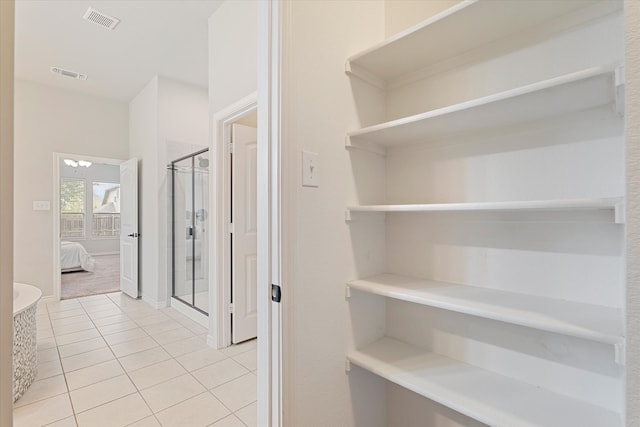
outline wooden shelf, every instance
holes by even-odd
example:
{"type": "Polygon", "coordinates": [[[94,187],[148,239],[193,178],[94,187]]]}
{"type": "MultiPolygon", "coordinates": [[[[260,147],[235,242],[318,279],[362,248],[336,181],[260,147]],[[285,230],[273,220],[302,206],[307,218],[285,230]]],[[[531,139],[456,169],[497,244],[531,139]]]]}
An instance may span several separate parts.
{"type": "Polygon", "coordinates": [[[350,362],[403,387],[488,425],[505,427],[510,426],[616,427],[622,426],[622,418],[620,414],[565,396],[555,393],[445,357],[434,354],[391,338],[386,337],[364,348],[350,353],[347,357],[350,362]]]}
{"type": "MultiPolygon", "coordinates": [[[[364,51],[350,57],[346,63],[346,73],[355,76],[379,87],[384,87],[387,81],[422,69],[447,59],[453,58],[492,42],[543,24],[552,19],[571,13],[599,2],[598,0],[572,1],[559,1],[510,2],[477,0],[466,0],[364,51]]],[[[617,7],[621,7],[622,2],[618,2],[617,7]]]]}
{"type": "Polygon", "coordinates": [[[358,212],[470,212],[495,212],[560,211],[609,210],[613,212],[615,223],[624,223],[624,200],[621,196],[612,198],[599,198],[579,199],[524,201],[494,202],[462,203],[427,204],[368,205],[347,207],[347,219],[350,219],[351,213],[358,212]]]}
{"type": "Polygon", "coordinates": [[[622,310],[608,307],[579,303],[477,287],[447,283],[389,274],[382,274],[368,279],[356,280],[346,283],[349,288],[396,299],[522,326],[614,345],[624,343],[622,310]]]}
{"type": "Polygon", "coordinates": [[[570,113],[608,106],[614,111],[616,105],[620,105],[618,98],[624,83],[623,68],[614,66],[595,67],[454,105],[368,127],[347,134],[347,147],[360,147],[370,145],[375,149],[411,144],[425,143],[435,139],[454,134],[462,134],[547,119],[570,113]]]}

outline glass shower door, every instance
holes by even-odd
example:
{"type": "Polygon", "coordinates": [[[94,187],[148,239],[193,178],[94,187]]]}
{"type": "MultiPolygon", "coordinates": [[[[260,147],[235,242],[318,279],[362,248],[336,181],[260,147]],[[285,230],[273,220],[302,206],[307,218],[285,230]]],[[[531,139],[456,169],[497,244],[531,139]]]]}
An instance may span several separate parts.
{"type": "Polygon", "coordinates": [[[208,315],[209,301],[208,259],[209,245],[207,233],[208,229],[208,217],[209,165],[208,152],[205,150],[172,162],[170,169],[172,173],[172,254],[173,297],[199,311],[208,315]]]}
{"type": "Polygon", "coordinates": [[[193,209],[194,214],[192,227],[194,232],[192,238],[193,247],[192,252],[194,254],[193,261],[194,301],[194,307],[208,314],[209,308],[208,260],[209,246],[207,231],[208,227],[209,176],[209,160],[207,151],[196,156],[193,161],[194,165],[193,170],[193,209]]]}

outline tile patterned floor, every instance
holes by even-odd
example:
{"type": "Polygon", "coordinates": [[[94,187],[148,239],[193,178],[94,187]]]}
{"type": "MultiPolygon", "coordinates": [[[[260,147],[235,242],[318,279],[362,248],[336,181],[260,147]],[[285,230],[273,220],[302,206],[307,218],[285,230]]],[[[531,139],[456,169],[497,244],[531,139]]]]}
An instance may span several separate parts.
{"type": "Polygon", "coordinates": [[[113,293],[39,304],[37,317],[39,370],[37,380],[14,406],[14,427],[125,427],[197,427],[256,427],[256,340],[218,351],[206,345],[206,329],[170,308],[156,310],[139,300],[134,300],[120,293],[113,293]]]}

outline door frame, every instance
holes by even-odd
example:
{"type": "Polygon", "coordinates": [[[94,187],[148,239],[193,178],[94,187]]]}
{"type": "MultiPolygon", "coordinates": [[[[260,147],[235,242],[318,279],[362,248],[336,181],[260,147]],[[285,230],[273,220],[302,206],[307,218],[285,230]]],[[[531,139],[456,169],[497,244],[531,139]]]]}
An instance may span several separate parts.
{"type": "Polygon", "coordinates": [[[215,216],[214,221],[215,225],[214,248],[210,253],[210,265],[213,266],[214,288],[210,293],[210,307],[215,307],[215,313],[209,313],[210,325],[209,330],[208,343],[218,349],[231,345],[231,314],[229,305],[231,294],[231,264],[232,258],[229,225],[232,219],[230,214],[231,198],[231,175],[229,142],[231,138],[231,126],[239,120],[257,111],[257,93],[254,92],[213,115],[213,144],[210,149],[215,167],[216,172],[213,176],[214,184],[210,186],[210,191],[215,192],[209,198],[215,202],[212,211],[215,216]]]}
{"type": "Polygon", "coordinates": [[[61,273],[59,261],[60,259],[60,244],[61,240],[60,233],[60,181],[61,177],[60,172],[60,162],[65,158],[81,158],[96,163],[118,166],[126,160],[109,158],[104,158],[81,154],[63,153],[53,152],[53,194],[51,206],[53,222],[53,269],[52,273],[53,277],[53,296],[54,300],[60,300],[61,296],[61,273]]]}

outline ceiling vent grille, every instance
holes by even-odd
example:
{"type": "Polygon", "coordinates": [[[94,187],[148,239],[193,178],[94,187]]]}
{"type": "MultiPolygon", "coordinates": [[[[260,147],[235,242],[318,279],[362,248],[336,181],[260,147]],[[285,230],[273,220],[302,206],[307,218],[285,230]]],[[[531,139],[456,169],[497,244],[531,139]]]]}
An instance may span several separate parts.
{"type": "Polygon", "coordinates": [[[113,30],[120,23],[120,19],[105,14],[94,9],[90,6],[82,18],[86,20],[106,29],[113,30]]]}
{"type": "Polygon", "coordinates": [[[87,75],[57,67],[51,67],[51,72],[67,77],[76,79],[81,80],[87,80],[87,75]]]}

